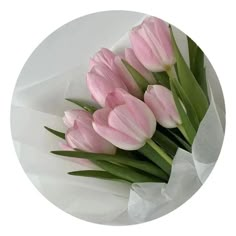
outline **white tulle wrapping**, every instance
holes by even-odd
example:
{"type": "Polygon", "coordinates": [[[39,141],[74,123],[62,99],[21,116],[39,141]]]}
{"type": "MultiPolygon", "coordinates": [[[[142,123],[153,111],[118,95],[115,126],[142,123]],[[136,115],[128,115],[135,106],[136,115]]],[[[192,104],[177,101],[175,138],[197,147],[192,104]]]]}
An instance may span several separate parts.
{"type": "MultiPolygon", "coordinates": [[[[79,218],[98,223],[117,225],[133,224],[157,218],[171,211],[183,203],[197,191],[210,173],[218,157],[223,141],[225,122],[225,116],[223,96],[216,76],[209,62],[206,62],[207,70],[207,76],[210,85],[211,103],[206,115],[201,124],[194,142],[192,155],[180,148],[175,156],[169,184],[145,183],[137,183],[132,185],[124,183],[78,177],[66,175],[68,171],[89,168],[80,165],[75,159],[65,158],[60,158],[50,154],[49,151],[59,149],[58,143],[60,139],[48,133],[43,127],[45,125],[63,131],[65,130],[61,118],[65,110],[76,107],[65,101],[66,97],[83,99],[91,101],[86,85],[85,76],[88,68],[87,63],[89,58],[101,47],[109,47],[118,52],[128,45],[128,38],[127,31],[142,20],[144,16],[138,13],[118,12],[96,14],[76,20],[61,28],[44,41],[34,53],[26,64],[20,76],[14,92],[12,104],[11,116],[12,134],[17,154],[21,164],[29,178],[41,193],[50,201],[65,211],[79,218]],[[96,30],[92,31],[94,22],[96,22],[96,30]],[[111,20],[116,27],[110,24],[111,20]],[[92,29],[88,32],[84,29],[92,29]]],[[[183,54],[187,55],[186,39],[181,32],[174,30],[174,32],[183,54]]]]}

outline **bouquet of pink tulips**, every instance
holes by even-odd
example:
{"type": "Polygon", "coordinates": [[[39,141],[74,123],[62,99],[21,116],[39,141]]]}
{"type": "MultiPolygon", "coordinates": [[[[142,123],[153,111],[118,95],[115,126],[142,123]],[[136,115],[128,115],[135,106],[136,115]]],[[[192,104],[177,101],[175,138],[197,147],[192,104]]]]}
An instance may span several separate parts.
{"type": "Polygon", "coordinates": [[[45,129],[65,140],[61,144],[62,150],[51,152],[57,155],[78,158],[82,164],[93,163],[99,168],[88,170],[80,170],[68,173],[72,175],[133,182],[168,182],[171,171],[173,159],[179,147],[191,152],[191,147],[200,123],[209,107],[204,62],[204,55],[200,48],[188,37],[188,43],[190,66],[187,65],[174,38],[171,27],[161,20],[154,17],[148,17],[138,26],[131,30],[130,35],[131,48],[124,49],[123,53],[118,55],[105,48],[101,49],[90,61],[89,70],[87,74],[87,85],[93,99],[98,105],[90,104],[80,100],[68,98],[67,100],[78,105],[78,109],[66,111],[63,120],[67,128],[67,132],[63,133],[47,127],[45,129]]]}

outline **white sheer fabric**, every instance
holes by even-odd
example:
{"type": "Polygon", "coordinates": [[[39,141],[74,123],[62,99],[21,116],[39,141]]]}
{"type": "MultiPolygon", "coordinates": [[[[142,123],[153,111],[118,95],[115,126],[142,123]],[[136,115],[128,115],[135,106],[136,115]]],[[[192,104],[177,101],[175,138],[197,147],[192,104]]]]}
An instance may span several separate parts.
{"type": "MultiPolygon", "coordinates": [[[[86,84],[85,76],[88,69],[88,60],[94,53],[102,47],[108,47],[117,52],[128,46],[128,31],[146,16],[138,13],[116,11],[114,12],[106,12],[90,15],[73,21],[57,30],[44,41],[34,52],[26,63],[20,75],[13,95],[11,115],[12,134],[17,154],[21,164],[31,181],[44,196],[58,207],[74,216],[90,221],[103,224],[122,225],[133,224],[157,218],[171,211],[183,203],[197,191],[210,173],[218,157],[223,141],[225,122],[225,115],[223,95],[215,73],[208,61],[206,63],[209,82],[212,94],[210,106],[204,119],[201,124],[194,142],[192,154],[179,149],[175,157],[170,180],[168,184],[149,183],[137,183],[132,185],[125,183],[71,176],[66,174],[70,171],[89,168],[80,165],[75,159],[62,158],[49,154],[50,150],[55,150],[59,149],[58,143],[60,140],[46,131],[43,127],[45,125],[58,130],[65,131],[61,119],[63,111],[75,107],[63,98],[78,98],[86,100],[91,100],[86,84]]],[[[188,61],[185,35],[175,28],[174,33],[182,51],[188,61]]]]}

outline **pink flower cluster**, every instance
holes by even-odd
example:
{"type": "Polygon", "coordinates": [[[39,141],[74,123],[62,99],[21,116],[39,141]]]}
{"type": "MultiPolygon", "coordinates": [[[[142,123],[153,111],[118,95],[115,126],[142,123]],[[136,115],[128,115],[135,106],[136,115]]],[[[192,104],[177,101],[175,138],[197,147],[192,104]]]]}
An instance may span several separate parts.
{"type": "Polygon", "coordinates": [[[131,48],[125,48],[123,55],[117,55],[105,48],[101,49],[90,61],[89,70],[87,74],[87,84],[92,97],[102,108],[95,111],[93,114],[86,111],[79,110],[65,111],[64,122],[68,128],[66,135],[67,148],[83,150],[88,152],[114,154],[117,148],[128,150],[136,150],[144,146],[147,140],[151,139],[156,129],[156,122],[167,128],[174,128],[181,124],[181,120],[177,111],[171,91],[162,85],[158,85],[152,72],[157,72],[164,71],[171,67],[175,62],[168,25],[160,19],[153,17],[149,17],[144,20],[142,24],[132,29],[130,36],[131,48]],[[138,72],[143,76],[148,84],[145,93],[140,87],[124,64],[123,59],[127,62],[138,72]]]}

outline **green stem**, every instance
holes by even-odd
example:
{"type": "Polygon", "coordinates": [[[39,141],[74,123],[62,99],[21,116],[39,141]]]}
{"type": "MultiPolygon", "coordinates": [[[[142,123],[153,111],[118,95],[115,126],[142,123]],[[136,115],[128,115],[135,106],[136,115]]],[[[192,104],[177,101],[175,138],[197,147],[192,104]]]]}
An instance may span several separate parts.
{"type": "Polygon", "coordinates": [[[165,71],[163,72],[154,72],[152,73],[158,84],[162,84],[161,85],[166,87],[166,88],[170,89],[169,77],[167,73],[165,71]]]}
{"type": "Polygon", "coordinates": [[[172,163],[172,158],[167,155],[164,150],[161,149],[152,139],[148,139],[147,142],[147,144],[155,150],[171,167],[172,163]]]}
{"type": "Polygon", "coordinates": [[[166,72],[168,75],[170,79],[176,79],[177,78],[176,73],[174,66],[172,66],[166,70],[166,72]]]}

